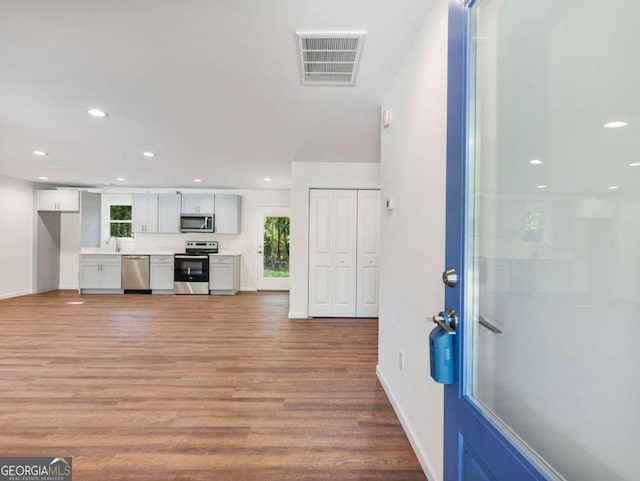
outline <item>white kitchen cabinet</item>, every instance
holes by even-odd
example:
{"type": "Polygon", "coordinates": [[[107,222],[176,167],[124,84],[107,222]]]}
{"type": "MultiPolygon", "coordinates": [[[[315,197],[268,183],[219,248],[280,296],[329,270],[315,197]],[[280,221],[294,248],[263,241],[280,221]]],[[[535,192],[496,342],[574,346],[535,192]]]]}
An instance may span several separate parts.
{"type": "Polygon", "coordinates": [[[79,212],[80,200],[79,191],[61,190],[38,190],[36,193],[36,207],[38,211],[50,211],[73,212],[79,212]]]}
{"type": "Polygon", "coordinates": [[[121,290],[121,255],[98,255],[84,254],[80,256],[80,290],[121,290]]]}
{"type": "Polygon", "coordinates": [[[132,199],[132,232],[141,233],[154,233],[158,232],[158,194],[133,194],[132,199]]]}
{"type": "Polygon", "coordinates": [[[378,296],[379,218],[380,206],[379,191],[338,190],[310,189],[309,241],[309,315],[313,317],[378,317],[378,296]]]}
{"type": "Polygon", "coordinates": [[[81,260],[80,267],[80,289],[100,289],[102,286],[102,278],[101,267],[99,263],[95,263],[81,260]]]}
{"type": "Polygon", "coordinates": [[[210,255],[210,271],[209,288],[211,293],[216,294],[234,294],[239,291],[240,283],[240,256],[210,255]]]}
{"type": "Polygon", "coordinates": [[[181,198],[181,194],[158,194],[158,233],[180,233],[181,198]]]}
{"type": "Polygon", "coordinates": [[[215,233],[220,234],[240,234],[240,196],[232,194],[215,194],[215,233]]]}
{"type": "Polygon", "coordinates": [[[200,213],[205,214],[213,214],[215,211],[215,196],[212,194],[182,194],[182,214],[189,214],[200,213]]]}
{"type": "Polygon", "coordinates": [[[168,293],[173,293],[174,271],[174,260],[173,256],[155,255],[150,256],[150,286],[152,291],[165,291],[168,293]]]}
{"type": "Polygon", "coordinates": [[[105,263],[101,264],[102,280],[102,289],[121,289],[121,269],[120,256],[118,256],[118,262],[105,263]]]}

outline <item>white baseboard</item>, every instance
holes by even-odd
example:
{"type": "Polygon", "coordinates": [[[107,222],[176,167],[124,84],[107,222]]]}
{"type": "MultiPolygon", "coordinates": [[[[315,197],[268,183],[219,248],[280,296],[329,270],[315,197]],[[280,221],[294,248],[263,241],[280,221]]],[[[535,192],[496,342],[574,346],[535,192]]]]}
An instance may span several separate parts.
{"type": "Polygon", "coordinates": [[[240,291],[247,292],[257,292],[257,288],[255,286],[245,287],[241,286],[240,289],[240,291]]]}
{"type": "Polygon", "coordinates": [[[440,478],[436,477],[432,463],[425,457],[424,452],[420,443],[417,439],[407,420],[406,416],[396,399],[387,383],[385,378],[378,365],[376,367],[376,374],[387,395],[409,441],[426,476],[429,481],[442,481],[440,478]]]}
{"type": "Polygon", "coordinates": [[[6,299],[16,297],[28,295],[33,294],[33,290],[27,290],[23,291],[10,293],[0,294],[0,300],[2,299],[6,299]]]}
{"type": "Polygon", "coordinates": [[[288,318],[291,319],[306,319],[309,317],[303,312],[289,312],[288,314],[288,318]]]}
{"type": "Polygon", "coordinates": [[[79,288],[80,287],[76,284],[77,285],[61,285],[59,286],[59,290],[76,290],[76,292],[79,288]]]}

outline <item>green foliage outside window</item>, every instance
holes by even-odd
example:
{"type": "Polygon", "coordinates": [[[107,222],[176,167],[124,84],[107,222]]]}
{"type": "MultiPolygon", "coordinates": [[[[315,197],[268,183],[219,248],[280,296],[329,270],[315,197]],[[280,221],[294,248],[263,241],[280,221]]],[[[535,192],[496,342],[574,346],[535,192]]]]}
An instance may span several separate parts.
{"type": "Polygon", "coordinates": [[[543,212],[539,211],[528,211],[525,218],[525,230],[523,238],[523,241],[535,242],[539,242],[542,240],[543,226],[543,212]]]}
{"type": "Polygon", "coordinates": [[[266,217],[264,227],[264,277],[289,277],[289,247],[290,221],[289,217],[266,217]]]}
{"type": "Polygon", "coordinates": [[[117,237],[133,237],[132,230],[132,205],[110,205],[110,235],[117,237]]]}

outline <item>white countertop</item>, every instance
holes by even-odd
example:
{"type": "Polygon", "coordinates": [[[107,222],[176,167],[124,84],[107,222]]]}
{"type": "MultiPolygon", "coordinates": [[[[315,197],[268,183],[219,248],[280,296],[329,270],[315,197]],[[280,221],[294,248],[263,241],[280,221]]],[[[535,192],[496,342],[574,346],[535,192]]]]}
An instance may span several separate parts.
{"type": "MultiPolygon", "coordinates": [[[[147,249],[115,252],[114,248],[82,248],[80,254],[83,255],[92,255],[90,254],[99,255],[155,255],[172,256],[176,253],[175,251],[147,249]]],[[[232,256],[240,256],[242,252],[222,249],[216,254],[211,254],[209,255],[232,256]]]]}

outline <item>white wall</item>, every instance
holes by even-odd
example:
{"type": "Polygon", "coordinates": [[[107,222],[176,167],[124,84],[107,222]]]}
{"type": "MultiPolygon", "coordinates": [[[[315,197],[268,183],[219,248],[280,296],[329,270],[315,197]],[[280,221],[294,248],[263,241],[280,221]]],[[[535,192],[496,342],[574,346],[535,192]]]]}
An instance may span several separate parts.
{"type": "Polygon", "coordinates": [[[80,238],[80,213],[60,213],[60,220],[61,233],[60,238],[60,268],[59,289],[78,289],[78,283],[79,262],[80,238]]]}
{"type": "Polygon", "coordinates": [[[34,292],[39,293],[53,291],[59,289],[60,267],[60,246],[61,230],[60,213],[47,211],[37,212],[36,218],[35,235],[36,243],[34,251],[35,279],[35,283],[34,292]]]}
{"type": "Polygon", "coordinates": [[[309,188],[333,188],[376,189],[380,187],[380,163],[344,163],[322,162],[293,162],[291,169],[291,231],[290,254],[290,297],[289,318],[308,318],[308,240],[309,188]]]}
{"type": "Polygon", "coordinates": [[[34,190],[35,184],[0,176],[0,240],[0,299],[33,293],[33,256],[34,234],[34,190]]]}
{"type": "MultiPolygon", "coordinates": [[[[248,291],[256,290],[258,233],[257,208],[261,206],[290,206],[290,194],[288,190],[227,190],[183,189],[182,193],[220,193],[237,194],[241,196],[241,233],[236,235],[202,234],[195,233],[185,234],[165,234],[137,233],[135,240],[121,240],[120,243],[123,253],[137,251],[143,252],[147,250],[165,250],[172,253],[184,251],[186,240],[218,240],[220,250],[233,250],[241,252],[241,290],[248,291]]],[[[66,288],[78,288],[78,272],[77,257],[80,251],[77,228],[70,221],[65,224],[63,218],[63,246],[61,255],[66,255],[68,265],[60,268],[65,270],[65,282],[60,284],[66,288]],[[64,246],[71,246],[73,242],[73,248],[65,249],[64,246]]],[[[101,205],[101,246],[105,248],[109,230],[109,206],[113,204],[129,204],[132,198],[131,191],[114,190],[102,192],[101,205]]],[[[168,190],[154,189],[153,192],[168,192],[168,190]]],[[[149,192],[137,188],[136,192],[149,192]]]]}
{"type": "Polygon", "coordinates": [[[441,276],[444,263],[446,135],[447,13],[447,1],[434,2],[404,62],[384,100],[382,108],[393,110],[391,128],[381,130],[381,178],[383,202],[389,195],[394,199],[394,211],[382,213],[381,230],[382,234],[378,374],[430,481],[441,481],[443,477],[443,388],[429,377],[428,335],[431,327],[425,318],[442,310],[444,306],[444,292],[441,276]],[[402,348],[405,355],[404,373],[399,370],[399,352],[402,348]]]}

